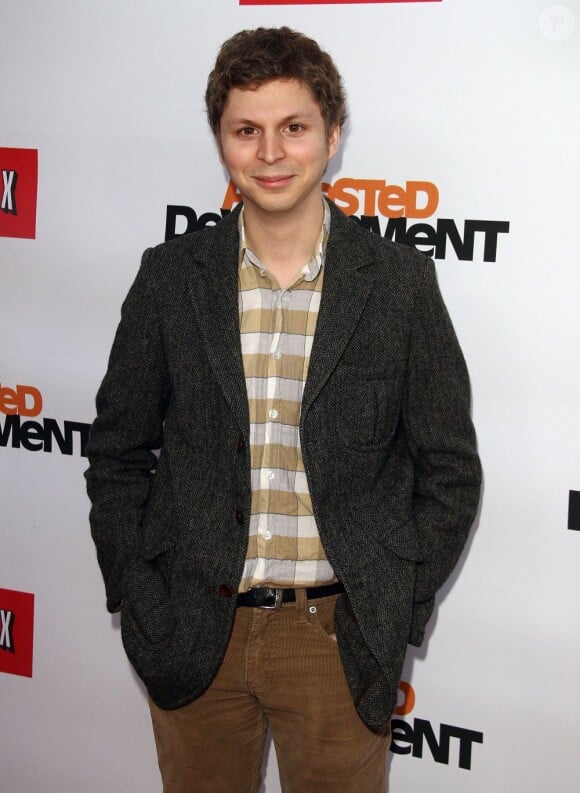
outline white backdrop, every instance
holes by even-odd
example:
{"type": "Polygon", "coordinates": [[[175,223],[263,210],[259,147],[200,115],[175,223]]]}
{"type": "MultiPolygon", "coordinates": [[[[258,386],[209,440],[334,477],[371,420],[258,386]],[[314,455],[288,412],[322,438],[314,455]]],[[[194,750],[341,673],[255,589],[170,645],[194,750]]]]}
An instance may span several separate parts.
{"type": "MultiPolygon", "coordinates": [[[[103,588],[89,534],[79,439],[94,414],[94,394],[103,374],[123,298],[137,270],[141,249],[164,239],[167,205],[188,206],[198,214],[219,211],[228,186],[203,117],[203,85],[220,43],[239,28],[287,24],[315,37],[334,57],[346,80],[351,114],[342,153],[326,177],[332,186],[342,179],[386,181],[390,186],[418,180],[436,185],[440,202],[429,218],[407,220],[437,229],[439,280],[471,370],[474,415],[486,477],[481,512],[465,556],[441,597],[426,647],[410,653],[403,678],[413,687],[401,701],[389,774],[392,793],[577,793],[580,777],[576,734],[580,726],[580,572],[580,515],[568,522],[569,491],[580,491],[579,269],[577,248],[580,118],[580,0],[554,5],[541,0],[257,5],[239,5],[237,0],[103,0],[91,3],[0,0],[0,170],[4,170],[0,216],[0,399],[0,471],[2,490],[0,565],[0,700],[0,789],[9,793],[155,793],[160,785],[144,693],[122,652],[117,618],[105,613],[103,588]],[[25,189],[26,173],[8,190],[14,148],[39,151],[36,239],[4,235],[14,221],[7,202],[25,189]],[[33,676],[11,673],[27,619],[12,609],[11,591],[35,594],[33,676]],[[16,385],[32,386],[42,394],[43,407],[35,416],[14,415],[16,385]],[[473,249],[458,257],[467,222],[475,232],[473,249]],[[495,255],[483,255],[493,238],[493,221],[502,222],[495,255]]],[[[265,793],[280,793],[273,751],[267,762],[265,793]]],[[[350,189],[353,206],[365,196],[350,189]]],[[[375,210],[383,234],[388,220],[375,210]]],[[[422,240],[436,233],[423,226],[422,240]]],[[[30,396],[23,409],[35,412],[30,396]]]]}

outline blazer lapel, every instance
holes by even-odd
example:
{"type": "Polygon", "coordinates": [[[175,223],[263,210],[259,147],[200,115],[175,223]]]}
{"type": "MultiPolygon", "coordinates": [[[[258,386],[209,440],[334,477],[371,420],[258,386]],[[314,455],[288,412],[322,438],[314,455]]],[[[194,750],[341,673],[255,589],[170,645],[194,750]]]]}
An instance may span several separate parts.
{"type": "Polygon", "coordinates": [[[189,285],[200,332],[207,348],[208,357],[216,379],[245,438],[249,443],[249,415],[240,339],[238,305],[237,299],[239,240],[237,225],[239,210],[236,210],[218,224],[213,235],[209,235],[207,240],[200,237],[196,240],[195,257],[198,264],[192,268],[189,285]]]}
{"type": "Polygon", "coordinates": [[[373,256],[367,244],[366,232],[347,220],[341,211],[331,204],[332,219],[325,265],[324,281],[317,325],[302,402],[301,423],[310,407],[339,361],[358,323],[373,286],[373,277],[362,269],[373,263],[373,256]]]}

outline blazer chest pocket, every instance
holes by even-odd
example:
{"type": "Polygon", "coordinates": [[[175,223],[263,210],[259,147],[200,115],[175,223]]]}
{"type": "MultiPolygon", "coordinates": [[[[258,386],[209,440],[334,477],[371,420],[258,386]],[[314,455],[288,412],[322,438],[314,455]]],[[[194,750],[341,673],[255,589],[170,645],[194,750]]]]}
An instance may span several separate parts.
{"type": "Polygon", "coordinates": [[[334,392],[332,409],[339,438],[346,446],[361,449],[379,449],[387,447],[390,443],[396,430],[400,415],[402,387],[402,376],[396,365],[383,369],[372,369],[350,366],[341,367],[336,373],[334,380],[334,392]]]}

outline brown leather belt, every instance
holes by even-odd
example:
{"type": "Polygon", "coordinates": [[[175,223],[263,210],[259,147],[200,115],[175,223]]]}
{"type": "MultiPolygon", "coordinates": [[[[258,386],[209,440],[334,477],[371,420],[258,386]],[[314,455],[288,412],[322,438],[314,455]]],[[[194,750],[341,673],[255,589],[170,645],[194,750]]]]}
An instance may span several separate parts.
{"type": "MultiPolygon", "coordinates": [[[[237,594],[237,606],[271,609],[277,609],[285,602],[295,602],[296,598],[296,588],[256,587],[244,593],[237,594]]],[[[313,599],[325,597],[337,594],[344,592],[344,586],[340,581],[333,584],[306,588],[306,593],[307,599],[313,599]]]]}

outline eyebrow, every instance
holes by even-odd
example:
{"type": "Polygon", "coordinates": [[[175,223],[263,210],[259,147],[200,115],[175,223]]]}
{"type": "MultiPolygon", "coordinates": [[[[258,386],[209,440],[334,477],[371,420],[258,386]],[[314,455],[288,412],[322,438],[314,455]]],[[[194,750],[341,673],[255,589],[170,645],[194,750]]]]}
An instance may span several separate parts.
{"type": "MultiPolygon", "coordinates": [[[[305,120],[307,121],[312,119],[313,115],[312,113],[304,112],[298,112],[289,115],[277,122],[283,125],[300,120],[305,120]]],[[[257,127],[261,126],[257,121],[246,118],[241,118],[237,119],[233,119],[230,123],[230,126],[242,125],[246,126],[257,127]]]]}

